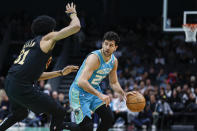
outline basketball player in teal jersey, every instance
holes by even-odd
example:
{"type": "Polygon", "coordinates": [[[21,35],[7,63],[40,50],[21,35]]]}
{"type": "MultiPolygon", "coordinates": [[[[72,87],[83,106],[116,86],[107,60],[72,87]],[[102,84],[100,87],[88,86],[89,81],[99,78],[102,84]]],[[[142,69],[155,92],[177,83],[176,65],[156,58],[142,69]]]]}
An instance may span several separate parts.
{"type": "Polygon", "coordinates": [[[115,52],[118,47],[118,44],[120,40],[118,35],[114,32],[107,32],[104,36],[102,45],[102,49],[91,52],[87,58],[84,61],[78,72],[76,77],[74,81],[71,86],[69,93],[70,106],[74,109],[76,122],[77,124],[74,129],[74,124],[70,126],[71,131],[93,131],[93,124],[91,118],[92,112],[96,112],[101,119],[101,122],[98,127],[96,131],[107,131],[112,126],[113,120],[113,115],[110,109],[109,105],[110,101],[110,97],[102,93],[102,91],[99,85],[102,80],[109,74],[109,80],[111,88],[115,91],[119,93],[126,99],[126,93],[122,89],[118,81],[117,74],[118,61],[113,53],[115,52]]]}

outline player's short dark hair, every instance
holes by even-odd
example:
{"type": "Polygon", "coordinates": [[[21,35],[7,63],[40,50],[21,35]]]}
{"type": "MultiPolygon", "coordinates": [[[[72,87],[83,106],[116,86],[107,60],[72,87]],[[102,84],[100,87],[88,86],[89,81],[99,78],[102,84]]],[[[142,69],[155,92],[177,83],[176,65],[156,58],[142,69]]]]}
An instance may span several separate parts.
{"type": "Polygon", "coordinates": [[[37,36],[38,35],[44,35],[48,34],[48,33],[53,31],[54,30],[56,25],[56,21],[51,17],[46,15],[41,15],[43,16],[38,16],[37,18],[33,20],[31,27],[32,33],[37,36]]]}
{"type": "Polygon", "coordinates": [[[112,31],[108,31],[110,32],[106,32],[104,35],[103,40],[110,40],[110,41],[114,40],[115,41],[115,45],[118,45],[120,41],[120,38],[118,34],[112,31]]]}

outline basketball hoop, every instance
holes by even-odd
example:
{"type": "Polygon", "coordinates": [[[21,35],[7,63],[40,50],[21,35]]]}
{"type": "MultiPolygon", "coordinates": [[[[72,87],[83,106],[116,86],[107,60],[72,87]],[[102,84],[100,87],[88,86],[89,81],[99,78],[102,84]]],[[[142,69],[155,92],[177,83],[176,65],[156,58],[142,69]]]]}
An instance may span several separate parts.
{"type": "Polygon", "coordinates": [[[186,37],[185,42],[196,42],[196,38],[197,28],[197,24],[184,24],[183,27],[184,32],[185,30],[185,35],[186,37]]]}

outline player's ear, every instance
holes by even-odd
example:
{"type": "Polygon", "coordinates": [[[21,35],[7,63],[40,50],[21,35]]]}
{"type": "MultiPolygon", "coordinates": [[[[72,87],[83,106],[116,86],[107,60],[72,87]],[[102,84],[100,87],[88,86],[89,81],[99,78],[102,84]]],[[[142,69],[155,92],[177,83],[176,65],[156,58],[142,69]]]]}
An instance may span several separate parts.
{"type": "Polygon", "coordinates": [[[104,42],[103,40],[101,47],[103,48],[104,44],[104,42]]]}
{"type": "Polygon", "coordinates": [[[117,50],[118,46],[117,44],[115,47],[115,52],[117,50]]]}

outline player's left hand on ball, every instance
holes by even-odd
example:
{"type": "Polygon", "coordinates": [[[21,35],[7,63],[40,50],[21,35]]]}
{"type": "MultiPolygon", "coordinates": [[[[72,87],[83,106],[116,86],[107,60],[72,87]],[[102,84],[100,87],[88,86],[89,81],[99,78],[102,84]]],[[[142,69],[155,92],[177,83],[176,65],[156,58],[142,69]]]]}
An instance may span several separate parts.
{"type": "Polygon", "coordinates": [[[130,91],[129,93],[128,91],[126,95],[135,95],[139,92],[135,91],[130,91]]]}
{"type": "Polygon", "coordinates": [[[76,72],[79,68],[79,66],[69,65],[70,66],[66,66],[62,71],[62,74],[65,75],[66,75],[72,72],[76,72]]]}

